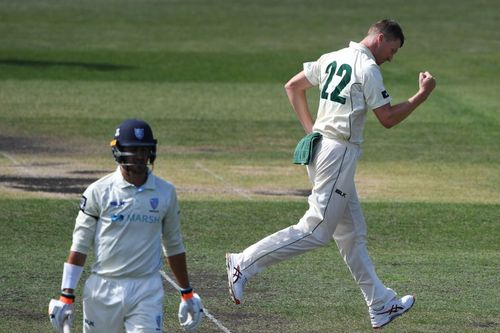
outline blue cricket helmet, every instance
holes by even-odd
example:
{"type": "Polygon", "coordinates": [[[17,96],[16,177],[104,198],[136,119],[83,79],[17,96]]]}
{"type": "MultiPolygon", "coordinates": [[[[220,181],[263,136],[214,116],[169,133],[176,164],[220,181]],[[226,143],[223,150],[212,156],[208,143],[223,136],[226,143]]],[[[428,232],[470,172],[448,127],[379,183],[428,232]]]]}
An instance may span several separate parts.
{"type": "Polygon", "coordinates": [[[156,157],[156,152],[157,140],[154,138],[152,130],[148,123],[143,120],[137,119],[127,119],[120,124],[116,129],[114,137],[110,144],[112,151],[112,153],[117,163],[124,163],[124,156],[130,156],[130,153],[125,153],[120,149],[123,147],[151,147],[149,159],[150,163],[153,164],[156,157]]]}

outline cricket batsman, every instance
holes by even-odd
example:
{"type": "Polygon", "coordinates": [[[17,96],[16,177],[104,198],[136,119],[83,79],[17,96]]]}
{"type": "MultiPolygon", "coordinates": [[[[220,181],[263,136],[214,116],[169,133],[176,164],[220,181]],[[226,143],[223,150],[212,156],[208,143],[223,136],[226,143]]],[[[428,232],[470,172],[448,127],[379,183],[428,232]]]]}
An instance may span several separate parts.
{"type": "MultiPolygon", "coordinates": [[[[226,262],[230,295],[236,305],[242,301],[245,287],[248,280],[269,266],[328,244],[333,239],[365,299],[373,328],[381,328],[410,309],[416,300],[411,294],[399,298],[395,291],[385,286],[378,277],[367,251],[366,238],[366,225],[356,191],[354,179],[356,165],[361,152],[360,144],[363,140],[363,131],[367,112],[371,109],[384,127],[391,128],[404,120],[422,103],[426,100],[435,87],[436,81],[428,71],[420,72],[418,80],[419,90],[406,101],[391,106],[391,98],[384,86],[380,66],[392,59],[404,43],[405,38],[399,23],[387,19],[375,23],[369,29],[366,37],[358,43],[352,41],[346,48],[322,55],[318,60],[304,63],[303,69],[286,83],[285,88],[290,103],[307,135],[298,143],[294,156],[294,163],[306,165],[309,178],[314,187],[308,199],[309,207],[298,223],[268,236],[238,253],[226,253],[226,262]],[[312,121],[305,92],[312,87],[318,87],[320,96],[316,120],[312,121]]],[[[322,289],[321,294],[328,293],[322,289]]]]}
{"type": "Polygon", "coordinates": [[[118,126],[111,144],[112,153],[118,165],[116,171],[103,177],[92,184],[84,191],[74,229],[72,243],[68,258],[64,265],[59,299],[52,299],[49,304],[49,315],[51,324],[56,332],[66,332],[72,325],[74,314],[75,291],[78,285],[88,253],[92,250],[95,258],[91,268],[91,273],[85,283],[83,293],[83,333],[157,333],[163,331],[163,303],[164,293],[160,269],[162,265],[162,243],[164,243],[167,255],[166,259],[180,287],[180,303],[178,316],[181,327],[188,331],[196,329],[204,316],[202,301],[190,285],[186,262],[186,256],[180,226],[180,212],[175,187],[170,183],[154,175],[152,171],[157,151],[157,142],[149,125],[143,120],[127,119],[118,126]]]}

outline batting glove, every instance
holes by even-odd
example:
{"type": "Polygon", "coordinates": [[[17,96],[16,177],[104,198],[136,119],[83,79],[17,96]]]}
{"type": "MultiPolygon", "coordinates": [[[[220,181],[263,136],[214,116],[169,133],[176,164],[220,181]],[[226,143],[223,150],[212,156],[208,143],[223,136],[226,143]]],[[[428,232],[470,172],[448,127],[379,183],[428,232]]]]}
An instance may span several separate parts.
{"type": "Polygon", "coordinates": [[[72,327],[74,316],[74,305],[73,307],[74,299],[74,295],[64,293],[60,296],[59,300],[51,299],[49,306],[48,312],[51,324],[56,332],[60,333],[64,333],[64,326],[72,327]]]}
{"type": "Polygon", "coordinates": [[[202,302],[200,297],[196,293],[195,294],[191,288],[181,290],[181,302],[179,306],[179,310],[178,314],[180,326],[186,331],[194,331],[198,326],[201,322],[204,315],[202,302]]]}

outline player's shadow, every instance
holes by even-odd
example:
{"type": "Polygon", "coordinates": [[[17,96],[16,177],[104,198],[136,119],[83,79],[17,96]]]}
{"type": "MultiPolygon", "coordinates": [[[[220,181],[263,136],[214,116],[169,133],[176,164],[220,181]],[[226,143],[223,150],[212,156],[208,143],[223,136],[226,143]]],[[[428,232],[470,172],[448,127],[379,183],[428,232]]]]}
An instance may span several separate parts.
{"type": "Polygon", "coordinates": [[[73,61],[62,61],[40,60],[11,59],[0,59],[0,65],[16,66],[23,67],[39,68],[62,67],[70,67],[107,72],[112,71],[128,70],[135,69],[135,66],[125,65],[120,65],[105,63],[92,63],[73,61]]]}

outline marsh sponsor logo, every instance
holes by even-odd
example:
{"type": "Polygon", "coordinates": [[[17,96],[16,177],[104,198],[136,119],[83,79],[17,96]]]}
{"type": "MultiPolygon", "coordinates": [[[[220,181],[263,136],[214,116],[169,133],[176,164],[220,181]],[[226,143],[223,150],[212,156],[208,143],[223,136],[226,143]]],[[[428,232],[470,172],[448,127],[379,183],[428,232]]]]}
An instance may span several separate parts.
{"type": "Polygon", "coordinates": [[[111,217],[111,221],[114,222],[122,222],[124,219],[124,215],[118,214],[113,214],[111,217]]]}
{"type": "Polygon", "coordinates": [[[134,214],[122,215],[120,214],[118,215],[115,214],[111,216],[111,221],[117,223],[146,223],[153,224],[160,223],[160,218],[157,216],[142,214],[134,214]]]}
{"type": "Polygon", "coordinates": [[[160,218],[157,216],[142,214],[131,214],[126,216],[126,221],[129,221],[133,223],[158,223],[160,222],[160,218]]]}

